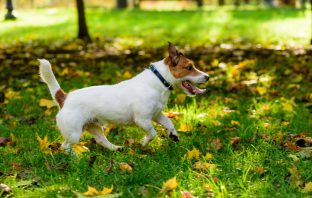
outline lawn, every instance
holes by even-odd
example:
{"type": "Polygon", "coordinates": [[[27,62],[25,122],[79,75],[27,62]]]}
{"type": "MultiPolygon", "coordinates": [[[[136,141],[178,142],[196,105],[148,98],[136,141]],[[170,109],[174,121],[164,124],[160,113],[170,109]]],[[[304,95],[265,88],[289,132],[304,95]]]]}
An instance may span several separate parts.
{"type": "Polygon", "coordinates": [[[125,197],[179,197],[190,194],[200,197],[310,197],[312,190],[312,113],[312,67],[311,50],[302,48],[290,49],[271,49],[255,47],[248,48],[230,40],[239,37],[247,43],[268,45],[292,41],[297,45],[303,45],[308,36],[301,37],[297,30],[307,28],[304,24],[308,20],[305,12],[293,10],[217,11],[202,12],[186,11],[181,12],[107,11],[96,9],[87,11],[92,37],[99,36],[99,41],[89,44],[70,39],[75,31],[73,10],[51,10],[27,11],[25,18],[16,22],[0,23],[0,80],[0,183],[10,187],[10,192],[0,192],[0,196],[17,197],[82,197],[88,186],[95,187],[99,192],[104,187],[113,189],[110,195],[125,197]],[[163,128],[155,124],[158,135],[145,149],[137,144],[145,134],[140,128],[125,126],[117,126],[105,132],[110,141],[126,148],[121,152],[109,151],[95,144],[91,136],[85,133],[80,141],[90,150],[77,155],[71,155],[59,151],[59,144],[63,139],[55,124],[55,115],[59,109],[46,101],[51,99],[46,85],[39,80],[37,58],[47,58],[52,62],[54,71],[63,89],[67,91],[98,84],[113,84],[129,78],[146,68],[151,61],[157,61],[166,54],[166,43],[168,39],[178,42],[185,53],[202,70],[210,74],[211,78],[205,86],[208,92],[195,98],[186,97],[178,90],[174,90],[164,111],[170,116],[180,135],[180,143],[170,141],[163,128]],[[177,186],[163,184],[173,178],[177,179],[177,186]],[[269,31],[263,33],[254,29],[264,27],[269,31]],[[226,44],[215,44],[222,41],[233,42],[234,46],[226,44]],[[288,27],[292,31],[282,32],[281,25],[288,27]],[[48,142],[39,144],[45,136],[48,142]],[[192,17],[197,23],[186,20],[192,17]],[[42,19],[45,24],[36,25],[42,19]],[[210,41],[212,34],[216,40],[210,41]],[[195,46],[190,49],[187,44],[195,46]],[[207,26],[212,28],[201,29],[207,26]]]}
{"type": "MultiPolygon", "coordinates": [[[[119,11],[92,8],[87,10],[87,18],[91,34],[95,37],[108,40],[113,40],[124,45],[137,46],[144,45],[152,47],[158,47],[162,46],[164,42],[169,40],[173,42],[185,45],[205,45],[224,42],[249,43],[260,44],[264,45],[279,44],[289,46],[305,46],[309,43],[310,33],[310,11],[287,9],[227,9],[216,9],[205,11],[165,11],[161,12],[155,11],[141,11],[137,10],[119,11]]],[[[18,21],[0,23],[0,43],[14,43],[18,41],[28,42],[39,39],[42,40],[66,40],[75,37],[77,31],[76,20],[76,13],[74,9],[39,9],[18,12],[18,21]]]]}

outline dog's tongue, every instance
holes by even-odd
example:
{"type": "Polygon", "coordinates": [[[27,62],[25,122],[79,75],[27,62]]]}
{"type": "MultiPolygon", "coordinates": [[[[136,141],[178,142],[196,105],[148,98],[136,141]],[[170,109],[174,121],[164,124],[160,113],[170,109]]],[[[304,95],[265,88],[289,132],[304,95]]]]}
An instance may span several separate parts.
{"type": "Polygon", "coordinates": [[[207,90],[198,88],[192,84],[188,81],[183,81],[182,84],[190,93],[195,94],[201,94],[205,92],[207,90]]]}

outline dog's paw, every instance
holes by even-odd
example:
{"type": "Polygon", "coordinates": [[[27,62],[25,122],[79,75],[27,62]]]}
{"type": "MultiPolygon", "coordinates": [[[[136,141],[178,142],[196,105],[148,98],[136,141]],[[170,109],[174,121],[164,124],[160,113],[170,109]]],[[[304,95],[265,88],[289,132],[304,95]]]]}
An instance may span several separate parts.
{"type": "Polygon", "coordinates": [[[176,142],[179,142],[179,137],[177,135],[170,133],[169,138],[176,142]]]}

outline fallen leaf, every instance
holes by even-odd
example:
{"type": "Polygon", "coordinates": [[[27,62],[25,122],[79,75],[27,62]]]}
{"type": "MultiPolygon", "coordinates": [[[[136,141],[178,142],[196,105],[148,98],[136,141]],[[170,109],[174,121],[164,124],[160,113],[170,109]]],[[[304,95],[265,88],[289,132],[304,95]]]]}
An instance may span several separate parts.
{"type": "Polygon", "coordinates": [[[297,154],[301,159],[305,159],[312,158],[312,150],[302,150],[297,153],[297,154]]]}
{"type": "Polygon", "coordinates": [[[232,120],[231,121],[231,125],[235,125],[240,126],[240,122],[232,120]]]}
{"type": "Polygon", "coordinates": [[[299,160],[299,159],[296,155],[290,154],[287,156],[293,159],[294,162],[295,160],[295,162],[299,160]]]}
{"type": "Polygon", "coordinates": [[[186,191],[181,191],[181,198],[194,198],[194,197],[190,192],[186,191]]]}
{"type": "Polygon", "coordinates": [[[216,167],[216,164],[215,164],[204,162],[199,161],[195,163],[193,167],[195,168],[193,169],[201,170],[203,171],[209,169],[209,170],[213,170],[216,169],[217,165],[216,167]]]}
{"type": "Polygon", "coordinates": [[[52,100],[44,99],[40,99],[39,104],[39,106],[44,107],[46,107],[48,109],[53,108],[51,107],[57,106],[55,102],[52,100]]]}
{"type": "Polygon", "coordinates": [[[39,143],[40,149],[42,152],[42,153],[47,154],[51,154],[51,151],[49,147],[50,143],[49,145],[47,134],[42,140],[39,135],[37,135],[37,139],[39,143]]]}
{"type": "Polygon", "coordinates": [[[303,192],[308,193],[308,192],[312,192],[312,182],[307,182],[309,183],[306,183],[304,188],[303,191],[303,192]]]}
{"type": "Polygon", "coordinates": [[[264,168],[261,166],[257,166],[259,167],[256,167],[254,171],[260,175],[264,173],[264,168]]]}
{"type": "Polygon", "coordinates": [[[181,124],[179,129],[177,130],[180,132],[188,132],[192,131],[192,125],[182,124],[181,124]]]}
{"type": "Polygon", "coordinates": [[[215,150],[220,150],[223,146],[220,139],[218,138],[214,139],[213,139],[211,143],[211,147],[215,150]]]}
{"type": "Polygon", "coordinates": [[[11,139],[7,137],[0,137],[0,146],[7,146],[11,141],[11,139]]]}
{"type": "Polygon", "coordinates": [[[195,148],[191,149],[193,150],[187,152],[187,158],[190,160],[195,159],[193,158],[198,159],[200,155],[199,149],[198,151],[196,148],[195,148]]]}
{"type": "Polygon", "coordinates": [[[221,122],[217,120],[213,120],[212,123],[214,126],[221,126],[223,124],[221,122]]]}
{"type": "Polygon", "coordinates": [[[213,155],[211,153],[207,152],[204,158],[205,160],[209,160],[212,159],[213,155]]]}
{"type": "Polygon", "coordinates": [[[88,196],[93,196],[106,195],[111,194],[111,193],[113,190],[113,186],[110,188],[108,188],[104,187],[102,191],[98,191],[96,188],[89,186],[88,185],[88,189],[87,191],[83,193],[83,195],[88,196]]]}
{"type": "Polygon", "coordinates": [[[176,189],[178,185],[177,182],[176,177],[174,177],[170,179],[163,183],[163,186],[161,191],[164,192],[176,189]]]}
{"type": "Polygon", "coordinates": [[[125,172],[131,173],[133,170],[131,166],[127,163],[120,163],[120,169],[125,172]]]}
{"type": "Polygon", "coordinates": [[[285,148],[293,151],[299,151],[300,150],[300,146],[299,148],[295,143],[288,141],[284,144],[284,146],[285,148]]]}
{"type": "Polygon", "coordinates": [[[80,155],[85,152],[87,152],[90,150],[85,146],[83,145],[87,142],[81,142],[77,144],[75,144],[72,146],[72,150],[78,155],[80,155]]]}
{"type": "Polygon", "coordinates": [[[169,118],[173,118],[178,119],[180,115],[180,113],[178,112],[166,112],[163,114],[169,118]]]}
{"type": "Polygon", "coordinates": [[[299,171],[297,167],[293,164],[292,163],[292,167],[288,168],[288,169],[290,173],[291,174],[289,179],[290,185],[294,187],[298,187],[302,185],[304,183],[301,180],[301,176],[299,171]]]}
{"type": "Polygon", "coordinates": [[[233,146],[239,143],[241,139],[240,137],[232,137],[230,142],[232,146],[233,146]]]}
{"type": "Polygon", "coordinates": [[[95,196],[99,195],[99,192],[96,190],[97,189],[90,186],[88,186],[88,190],[87,191],[83,193],[83,195],[88,196],[95,196]]]}

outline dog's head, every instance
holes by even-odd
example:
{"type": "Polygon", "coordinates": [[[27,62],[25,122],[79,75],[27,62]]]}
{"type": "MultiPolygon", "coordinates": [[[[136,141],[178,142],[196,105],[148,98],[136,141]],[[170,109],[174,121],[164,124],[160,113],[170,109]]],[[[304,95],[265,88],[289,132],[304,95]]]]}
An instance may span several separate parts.
{"type": "Polygon", "coordinates": [[[205,92],[205,89],[201,89],[196,87],[194,84],[204,83],[208,81],[209,79],[209,75],[197,69],[192,61],[184,56],[183,53],[179,52],[173,44],[169,42],[169,55],[165,60],[165,65],[166,63],[169,67],[171,73],[175,79],[175,80],[174,84],[178,86],[188,95],[189,95],[193,96],[197,94],[201,94],[205,92]]]}

